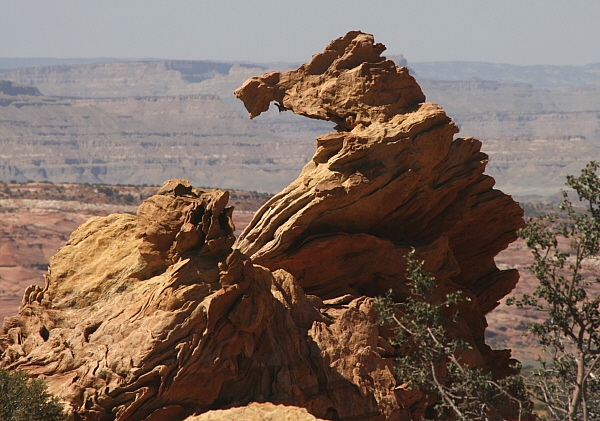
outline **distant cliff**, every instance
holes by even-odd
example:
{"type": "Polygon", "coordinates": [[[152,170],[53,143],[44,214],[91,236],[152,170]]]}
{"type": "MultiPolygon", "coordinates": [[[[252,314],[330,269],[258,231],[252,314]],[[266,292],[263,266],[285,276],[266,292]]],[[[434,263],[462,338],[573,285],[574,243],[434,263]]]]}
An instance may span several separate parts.
{"type": "Polygon", "coordinates": [[[10,96],[4,106],[0,96],[0,180],[24,182],[28,180],[63,182],[121,184],[160,184],[167,178],[186,176],[197,185],[222,187],[272,192],[283,188],[306,162],[312,148],[314,135],[309,126],[287,125],[286,129],[296,130],[300,140],[296,142],[262,125],[253,124],[215,95],[199,95],[104,99],[59,99],[42,96],[10,96]]]}
{"type": "Polygon", "coordinates": [[[0,79],[7,79],[24,85],[37,86],[44,95],[68,97],[95,98],[177,95],[188,95],[202,93],[223,93],[225,88],[230,96],[236,87],[252,74],[266,70],[263,66],[205,61],[166,61],[120,61],[116,62],[46,66],[4,70],[0,71],[0,79]]]}
{"type": "Polygon", "coordinates": [[[537,88],[593,87],[600,88],[600,62],[581,66],[557,65],[538,65],[520,66],[508,64],[479,62],[451,61],[444,62],[411,62],[410,66],[416,73],[419,78],[453,81],[461,81],[470,79],[474,77],[506,83],[525,83],[530,84],[537,88]]]}
{"type": "Polygon", "coordinates": [[[36,87],[30,86],[25,86],[19,85],[10,81],[4,80],[0,80],[0,94],[11,96],[24,95],[32,96],[36,96],[41,95],[40,91],[36,87]]]}
{"type": "MultiPolygon", "coordinates": [[[[274,192],[286,186],[310,158],[315,136],[331,128],[332,124],[301,118],[289,112],[278,113],[275,107],[261,119],[250,122],[243,119],[244,109],[233,96],[233,91],[250,75],[271,70],[258,65],[197,61],[167,61],[163,60],[63,65],[0,71],[0,77],[22,85],[38,87],[43,96],[34,90],[32,95],[0,95],[0,180],[111,183],[160,184],[165,178],[186,177],[195,185],[216,186],[274,192]]],[[[488,172],[498,178],[498,185],[513,194],[552,194],[562,188],[566,174],[575,173],[592,157],[600,155],[600,87],[581,79],[565,79],[565,86],[556,89],[540,88],[525,76],[530,69],[513,66],[510,74],[500,82],[471,77],[479,69],[489,69],[483,75],[494,76],[500,67],[459,63],[448,66],[449,76],[464,75],[468,80],[419,80],[428,100],[442,105],[453,117],[465,135],[486,138],[490,157],[488,172]],[[511,77],[522,81],[509,83],[511,77]]],[[[556,76],[580,70],[593,79],[595,66],[564,68],[556,76]]],[[[552,70],[544,67],[544,72],[551,76],[552,70]]]]}

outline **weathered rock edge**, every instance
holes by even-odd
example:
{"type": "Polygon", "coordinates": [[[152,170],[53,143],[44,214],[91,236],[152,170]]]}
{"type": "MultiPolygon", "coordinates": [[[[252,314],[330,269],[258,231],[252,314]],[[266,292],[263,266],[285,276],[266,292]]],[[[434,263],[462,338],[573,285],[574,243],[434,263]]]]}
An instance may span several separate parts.
{"type": "Polygon", "coordinates": [[[451,139],[458,129],[438,105],[428,103],[408,71],[379,56],[385,48],[366,33],[350,32],[295,71],[252,78],[237,93],[254,117],[274,100],[284,109],[337,122],[339,131],[318,138],[317,154],[294,183],[264,206],[235,245],[227,191],[194,189],[184,180],[172,180],[139,207],[137,214],[93,218],[73,233],[67,245],[52,258],[45,286],[27,289],[18,315],[6,319],[0,339],[1,366],[23,369],[46,379],[52,392],[69,404],[70,420],[179,421],[193,414],[259,402],[300,406],[322,419],[404,420],[421,418],[428,398],[396,385],[390,366],[398,351],[386,341],[387,332],[378,327],[371,297],[392,288],[399,300],[404,296],[404,255],[413,246],[440,282],[432,297],[462,289],[474,300],[464,305],[452,334],[469,342],[474,349],[463,356],[471,365],[490,369],[497,377],[509,373],[510,351],[492,351],[484,342],[485,316],[514,285],[518,276],[514,271],[498,271],[492,258],[516,237],[515,230],[523,225],[521,209],[507,195],[492,189],[493,179],[482,175],[487,158],[476,139],[451,139]]]}
{"type": "Polygon", "coordinates": [[[275,405],[268,403],[250,403],[249,405],[225,410],[213,410],[198,416],[192,416],[185,421],[279,421],[321,421],[308,413],[305,408],[301,408],[281,405],[275,405]]]}

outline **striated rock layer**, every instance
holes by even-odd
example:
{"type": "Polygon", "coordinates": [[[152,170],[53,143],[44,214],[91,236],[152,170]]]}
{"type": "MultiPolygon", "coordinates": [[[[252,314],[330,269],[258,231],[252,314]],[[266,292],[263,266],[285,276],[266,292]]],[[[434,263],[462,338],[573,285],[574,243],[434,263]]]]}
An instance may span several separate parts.
{"type": "Polygon", "coordinates": [[[492,188],[495,180],[483,174],[487,160],[477,139],[452,139],[458,128],[437,104],[427,103],[418,85],[405,68],[399,68],[379,55],[385,47],[374,43],[371,35],[352,32],[332,43],[309,63],[285,74],[273,73],[248,80],[235,94],[244,101],[253,118],[267,109],[270,100],[297,113],[338,122],[339,131],[319,137],[316,154],[297,180],[263,206],[238,240],[237,247],[258,263],[271,268],[284,268],[294,275],[307,292],[323,295],[338,295],[342,292],[381,293],[402,283],[403,266],[401,257],[410,246],[427,255],[428,269],[441,278],[449,278],[460,287],[472,291],[483,314],[488,312],[513,288],[518,276],[516,271],[499,271],[494,264],[494,256],[517,238],[516,230],[523,226],[522,210],[510,197],[492,188]],[[366,265],[377,260],[377,265],[366,265]]]}
{"type": "Polygon", "coordinates": [[[399,411],[399,405],[393,392],[394,379],[377,350],[378,329],[371,299],[365,297],[324,302],[316,297],[307,297],[290,274],[282,270],[272,271],[254,264],[238,251],[230,249],[234,239],[226,190],[199,191],[184,181],[172,180],[139,207],[137,215],[116,215],[92,218],[73,233],[68,243],[52,258],[45,287],[29,287],[18,315],[6,318],[0,344],[3,353],[2,366],[23,369],[48,381],[49,389],[70,404],[71,420],[181,420],[191,414],[256,401],[270,401],[305,407],[316,416],[345,419],[357,415],[376,418],[399,411]]]}
{"type": "Polygon", "coordinates": [[[392,289],[400,299],[404,293],[404,256],[412,246],[439,281],[444,292],[460,289],[470,293],[473,306],[463,313],[461,332],[480,354],[473,356],[478,364],[505,365],[504,353],[493,353],[484,342],[485,317],[515,285],[518,279],[517,270],[498,270],[493,257],[517,238],[516,231],[524,225],[521,208],[508,195],[493,189],[494,179],[483,174],[488,157],[480,151],[481,143],[473,138],[452,138],[459,130],[439,105],[425,102],[419,86],[405,68],[399,68],[379,55],[385,47],[375,44],[371,35],[352,32],[330,44],[323,53],[315,55],[311,62],[284,74],[272,73],[248,80],[235,94],[244,101],[251,117],[259,115],[273,101],[299,114],[338,122],[338,131],[319,137],[316,154],[297,180],[263,206],[238,240],[237,247],[257,263],[272,269],[284,269],[293,275],[306,292],[326,298],[347,293],[372,296],[392,289]]]}
{"type": "MultiPolygon", "coordinates": [[[[137,214],[93,218],[73,233],[68,243],[52,258],[45,286],[28,288],[18,315],[6,319],[0,340],[1,366],[24,369],[47,380],[50,390],[67,402],[72,420],[177,421],[196,415],[261,401],[302,407],[316,417],[331,420],[420,420],[431,399],[397,385],[390,364],[399,351],[386,340],[387,331],[378,327],[372,297],[392,289],[399,301],[405,297],[405,255],[413,246],[440,283],[431,298],[460,289],[473,300],[460,306],[460,316],[451,333],[473,345],[463,357],[472,367],[483,367],[500,377],[510,372],[510,351],[493,351],[484,343],[485,315],[516,285],[517,272],[497,270],[493,257],[516,238],[515,231],[523,225],[521,209],[511,198],[493,188],[494,180],[482,174],[487,160],[477,139],[452,139],[459,130],[439,106],[428,102],[406,68],[399,68],[379,54],[386,48],[362,32],[349,32],[297,70],[252,78],[235,92],[255,118],[275,101],[281,109],[337,123],[337,131],[317,138],[317,153],[295,182],[263,206],[235,244],[227,191],[194,189],[186,180],[171,180],[139,207],[137,214]]],[[[506,420],[513,416],[507,407],[506,420]]]]}

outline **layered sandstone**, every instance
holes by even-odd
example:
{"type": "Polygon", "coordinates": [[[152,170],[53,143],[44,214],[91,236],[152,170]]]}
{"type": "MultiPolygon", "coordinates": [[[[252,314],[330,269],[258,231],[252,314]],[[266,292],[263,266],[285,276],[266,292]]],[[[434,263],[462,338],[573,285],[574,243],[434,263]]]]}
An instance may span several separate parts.
{"type": "Polygon", "coordinates": [[[487,313],[513,288],[518,276],[516,271],[499,271],[494,264],[494,256],[516,238],[516,230],[523,226],[522,210],[510,197],[493,188],[494,180],[483,174],[488,156],[480,151],[481,142],[472,138],[452,138],[459,130],[438,104],[426,103],[418,85],[405,68],[399,68],[379,55],[385,48],[369,35],[353,32],[331,43],[326,50],[298,69],[283,74],[273,73],[250,79],[236,93],[244,102],[252,118],[267,109],[270,101],[302,115],[336,121],[339,130],[317,138],[317,153],[293,183],[266,203],[240,237],[236,246],[256,262],[273,269],[284,268],[294,275],[307,292],[325,296],[351,292],[358,294],[379,294],[402,285],[404,268],[402,257],[411,246],[424,256],[430,270],[440,279],[448,278],[459,287],[470,291],[476,296],[481,315],[487,313]]]}
{"type": "MultiPolygon", "coordinates": [[[[114,213],[135,213],[140,203],[157,192],[158,187],[36,183],[18,184],[0,184],[0,320],[17,312],[24,290],[31,284],[45,285],[43,275],[47,271],[50,258],[66,243],[71,233],[90,218],[94,216],[107,216],[114,213]]],[[[236,190],[229,190],[229,204],[236,208],[235,219],[236,231],[241,231],[247,224],[254,213],[270,196],[266,194],[236,190]]]]}
{"type": "MultiPolygon", "coordinates": [[[[6,320],[0,342],[3,367],[21,368],[46,379],[52,392],[68,402],[72,420],[177,421],[217,409],[243,406],[253,401],[302,407],[318,418],[333,420],[419,420],[432,400],[397,383],[391,368],[393,359],[402,352],[387,341],[388,329],[380,329],[372,297],[392,289],[397,300],[405,299],[405,255],[413,247],[439,281],[431,297],[460,290],[472,300],[462,303],[451,333],[473,347],[462,356],[473,367],[481,367],[500,377],[511,371],[509,351],[493,351],[484,343],[485,316],[516,284],[518,273],[497,269],[493,257],[516,237],[515,230],[523,225],[521,208],[508,196],[493,188],[494,180],[482,174],[488,159],[475,138],[453,138],[459,129],[437,104],[429,103],[408,71],[381,56],[385,47],[361,32],[349,32],[297,70],[251,78],[236,92],[254,118],[275,102],[284,110],[337,123],[336,131],[317,138],[317,151],[295,182],[265,204],[235,244],[227,191],[195,189],[185,180],[171,180],[138,208],[137,214],[93,218],[73,233],[68,243],[51,260],[45,286],[27,289],[19,314],[6,320]]],[[[514,415],[505,407],[507,420],[514,415]]]]}
{"type": "Polygon", "coordinates": [[[316,416],[348,418],[359,414],[374,419],[398,412],[399,405],[393,392],[394,378],[377,350],[378,329],[371,299],[364,297],[323,302],[316,297],[307,297],[291,276],[283,270],[274,271],[255,265],[238,251],[231,250],[233,228],[226,190],[201,191],[182,181],[171,181],[140,206],[137,215],[116,215],[92,218],[73,233],[68,243],[51,260],[45,287],[31,287],[26,291],[19,314],[6,319],[1,343],[4,367],[24,369],[47,380],[50,390],[69,403],[73,419],[102,420],[181,420],[193,413],[260,400],[303,406],[316,416]]]}

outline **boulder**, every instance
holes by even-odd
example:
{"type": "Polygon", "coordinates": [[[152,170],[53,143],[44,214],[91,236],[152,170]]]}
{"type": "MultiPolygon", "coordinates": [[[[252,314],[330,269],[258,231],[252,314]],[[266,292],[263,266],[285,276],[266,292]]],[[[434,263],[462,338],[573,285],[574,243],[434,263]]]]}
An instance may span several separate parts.
{"type": "Polygon", "coordinates": [[[291,275],[283,270],[272,271],[252,263],[243,253],[232,249],[233,231],[225,190],[195,190],[184,180],[169,180],[158,193],[142,203],[136,215],[115,215],[93,218],[73,233],[69,241],[51,260],[45,288],[33,287],[27,290],[19,314],[6,318],[0,340],[3,367],[22,369],[46,380],[50,391],[66,402],[72,420],[175,421],[216,408],[265,400],[308,408],[311,413],[330,419],[357,415],[376,418],[400,410],[393,391],[394,377],[376,347],[378,330],[370,298],[364,297],[349,305],[334,304],[333,311],[315,297],[307,297],[291,275]],[[357,363],[379,371],[355,370],[357,363]],[[380,385],[382,392],[368,386],[373,384],[380,385]],[[339,335],[346,335],[342,348],[339,335]]]}
{"type": "Polygon", "coordinates": [[[274,405],[270,403],[252,403],[247,406],[228,409],[217,410],[213,410],[198,416],[189,417],[186,421],[236,421],[240,420],[249,421],[321,421],[305,411],[307,409],[290,406],[278,405],[274,405]]]}

